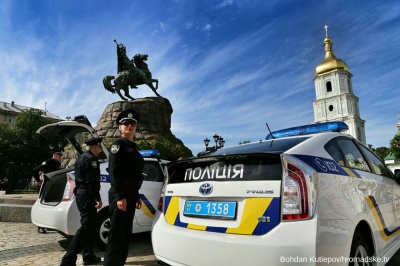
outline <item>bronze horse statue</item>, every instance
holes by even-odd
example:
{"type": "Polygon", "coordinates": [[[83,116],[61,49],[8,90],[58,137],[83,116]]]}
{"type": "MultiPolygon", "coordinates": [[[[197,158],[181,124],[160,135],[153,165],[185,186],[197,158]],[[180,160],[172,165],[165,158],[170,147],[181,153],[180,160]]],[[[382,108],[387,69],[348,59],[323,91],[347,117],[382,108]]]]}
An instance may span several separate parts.
{"type": "Polygon", "coordinates": [[[145,84],[149,86],[158,97],[162,97],[157,93],[158,85],[158,79],[153,79],[151,73],[146,62],[148,58],[148,54],[136,54],[131,61],[126,54],[126,48],[122,43],[118,44],[115,39],[114,41],[117,45],[118,67],[117,76],[105,76],[103,79],[103,84],[105,89],[113,93],[117,92],[118,95],[124,100],[128,100],[127,98],[134,100],[136,98],[131,97],[129,93],[129,85],[132,89],[136,89],[138,84],[139,85],[145,84]],[[121,94],[120,90],[124,90],[125,97],[121,94]],[[112,84],[112,80],[114,80],[114,84],[112,84]],[[152,84],[155,83],[155,86],[152,84]]]}

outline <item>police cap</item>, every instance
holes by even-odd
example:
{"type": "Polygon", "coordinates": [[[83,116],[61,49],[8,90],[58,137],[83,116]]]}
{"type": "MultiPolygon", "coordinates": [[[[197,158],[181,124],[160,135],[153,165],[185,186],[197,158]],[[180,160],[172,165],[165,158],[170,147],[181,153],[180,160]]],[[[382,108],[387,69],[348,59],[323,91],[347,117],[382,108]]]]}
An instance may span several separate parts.
{"type": "Polygon", "coordinates": [[[119,114],[116,121],[117,125],[119,125],[126,121],[130,121],[139,122],[139,115],[135,110],[131,109],[125,109],[119,114]]]}
{"type": "Polygon", "coordinates": [[[101,143],[103,139],[104,138],[96,137],[94,138],[89,139],[84,142],[87,146],[97,145],[101,145],[101,143]]]}
{"type": "Polygon", "coordinates": [[[61,155],[62,157],[63,153],[61,150],[56,150],[52,153],[54,154],[61,155]]]}

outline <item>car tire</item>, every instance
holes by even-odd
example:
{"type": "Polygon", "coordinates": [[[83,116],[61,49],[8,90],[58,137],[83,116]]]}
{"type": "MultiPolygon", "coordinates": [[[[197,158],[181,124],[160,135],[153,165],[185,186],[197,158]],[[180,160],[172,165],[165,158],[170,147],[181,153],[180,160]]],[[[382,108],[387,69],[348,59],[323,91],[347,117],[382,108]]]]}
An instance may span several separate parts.
{"type": "Polygon", "coordinates": [[[369,259],[371,255],[367,242],[361,233],[355,231],[351,247],[350,256],[349,266],[358,265],[372,265],[372,263],[368,261],[368,257],[369,259]],[[357,262],[357,258],[360,261],[364,261],[363,263],[361,262],[357,262]]]}
{"type": "Polygon", "coordinates": [[[109,215],[108,208],[104,208],[98,213],[98,217],[96,227],[96,232],[95,243],[98,249],[103,250],[105,250],[106,246],[111,223],[110,224],[110,219],[109,215]]]}

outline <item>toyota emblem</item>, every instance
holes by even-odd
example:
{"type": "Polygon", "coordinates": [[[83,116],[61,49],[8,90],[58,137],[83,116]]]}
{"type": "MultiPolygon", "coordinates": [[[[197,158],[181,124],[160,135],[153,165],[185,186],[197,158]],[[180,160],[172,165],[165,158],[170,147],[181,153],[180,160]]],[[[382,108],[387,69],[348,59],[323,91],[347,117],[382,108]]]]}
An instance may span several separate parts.
{"type": "Polygon", "coordinates": [[[205,196],[209,195],[211,194],[213,190],[213,186],[209,183],[205,183],[201,185],[199,189],[200,194],[201,194],[205,196]]]}

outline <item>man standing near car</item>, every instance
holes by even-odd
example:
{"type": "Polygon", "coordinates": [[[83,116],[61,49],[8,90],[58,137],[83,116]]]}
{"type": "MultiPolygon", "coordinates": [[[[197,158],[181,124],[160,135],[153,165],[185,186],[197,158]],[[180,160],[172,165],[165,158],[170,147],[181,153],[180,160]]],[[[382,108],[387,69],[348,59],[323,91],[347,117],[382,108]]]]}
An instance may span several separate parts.
{"type": "Polygon", "coordinates": [[[75,179],[76,187],[74,191],[76,198],[76,202],[81,218],[81,226],[77,231],[68,248],[68,249],[61,262],[60,266],[67,266],[76,265],[77,256],[83,249],[83,261],[84,265],[95,264],[101,262],[101,258],[96,256],[93,251],[95,235],[97,209],[102,208],[102,203],[99,191],[100,191],[100,173],[99,162],[97,157],[101,151],[101,144],[102,138],[94,138],[84,141],[87,147],[85,152],[76,160],[75,167],[75,179]]]}
{"type": "Polygon", "coordinates": [[[130,240],[132,233],[132,226],[135,210],[141,208],[141,202],[139,194],[139,190],[143,181],[143,177],[144,159],[138,151],[134,139],[137,124],[139,121],[139,114],[132,109],[126,109],[119,114],[116,121],[121,134],[121,138],[112,143],[110,151],[109,169],[111,187],[109,191],[109,208],[111,223],[104,260],[104,266],[123,266],[127,258],[130,240]]]}
{"type": "MultiPolygon", "coordinates": [[[[41,164],[36,166],[32,171],[32,174],[35,180],[41,185],[43,181],[41,180],[40,179],[40,171],[44,174],[60,170],[61,164],[61,159],[63,155],[63,153],[62,152],[57,150],[58,151],[54,151],[51,158],[45,161],[41,164]]],[[[45,228],[39,227],[38,228],[38,233],[44,234],[47,232],[45,228]]],[[[44,176],[44,178],[48,178],[46,177],[44,176]]]]}

